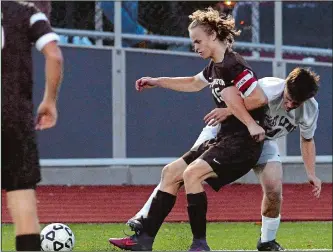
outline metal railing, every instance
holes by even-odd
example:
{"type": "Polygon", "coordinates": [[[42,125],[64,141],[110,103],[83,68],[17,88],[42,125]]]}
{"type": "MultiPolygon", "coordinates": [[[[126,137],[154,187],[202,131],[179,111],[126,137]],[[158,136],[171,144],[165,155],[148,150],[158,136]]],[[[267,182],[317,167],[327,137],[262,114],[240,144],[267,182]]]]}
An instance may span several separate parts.
{"type": "MultiPolygon", "coordinates": [[[[41,166],[48,167],[56,167],[87,166],[85,167],[94,166],[153,166],[157,165],[159,166],[168,164],[177,159],[176,157],[171,157],[169,158],[100,158],[78,159],[41,159],[40,162],[41,166]]],[[[281,159],[283,163],[303,163],[302,156],[282,156],[281,159]]],[[[316,164],[323,163],[332,163],[332,156],[328,155],[326,156],[316,156],[316,164]]]]}
{"type": "MultiPolygon", "coordinates": [[[[179,37],[171,36],[149,35],[140,35],[134,34],[122,33],[121,36],[122,39],[128,39],[140,41],[148,41],[158,43],[170,44],[174,44],[191,45],[191,40],[188,38],[179,37]]],[[[84,36],[95,39],[102,39],[112,41],[115,39],[115,33],[111,32],[105,32],[89,30],[80,30],[70,29],[54,28],[55,32],[56,32],[60,35],[75,36],[84,36]]],[[[317,56],[332,57],[332,48],[328,49],[308,47],[304,47],[283,45],[282,48],[283,53],[290,53],[300,55],[312,55],[317,56]]],[[[260,43],[240,42],[235,41],[234,47],[239,49],[258,50],[270,52],[275,52],[275,45],[273,44],[260,43]]]]}

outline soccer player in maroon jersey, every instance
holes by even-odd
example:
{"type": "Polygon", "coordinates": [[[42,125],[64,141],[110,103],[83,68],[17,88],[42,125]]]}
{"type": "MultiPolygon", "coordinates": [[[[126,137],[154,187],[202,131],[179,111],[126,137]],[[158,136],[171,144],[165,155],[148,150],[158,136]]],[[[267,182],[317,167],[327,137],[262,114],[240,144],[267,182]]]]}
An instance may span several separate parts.
{"type": "Polygon", "coordinates": [[[136,90],[141,91],[147,88],[160,87],[185,92],[197,92],[207,86],[211,87],[213,98],[217,107],[223,108],[228,107],[232,112],[233,116],[229,117],[222,123],[216,138],[205,142],[186,153],[180,158],[165,167],[162,172],[160,187],[152,201],[148,216],[142,220],[143,228],[133,236],[121,239],[113,238],[109,239],[110,243],[122,249],[135,250],[151,250],[156,235],[164,220],[173,208],[179,188],[184,183],[187,196],[189,218],[193,235],[193,240],[190,250],[210,250],[206,240],[206,223],[207,201],[206,194],[202,185],[202,181],[207,181],[215,190],[219,190],[221,186],[231,183],[246,174],[255,165],[261,154],[265,132],[262,127],[266,110],[265,106],[255,108],[249,112],[245,108],[242,96],[247,97],[254,96],[258,105],[258,99],[262,99],[262,105],[266,102],[264,94],[257,84],[257,77],[251,68],[242,57],[231,49],[234,38],[238,33],[235,29],[234,19],[230,16],[220,16],[218,12],[210,8],[205,11],[196,11],[190,17],[192,22],[189,26],[190,37],[194,45],[195,51],[203,58],[212,60],[199,74],[189,77],[176,77],[172,78],[166,77],[155,78],[145,77],[136,81],[136,90]],[[217,177],[218,183],[214,182],[217,177]]]}
{"type": "Polygon", "coordinates": [[[38,153],[35,134],[35,130],[43,130],[53,127],[57,120],[57,96],[62,77],[63,60],[61,51],[56,42],[60,39],[53,31],[46,16],[37,9],[31,3],[15,1],[3,1],[1,5],[2,24],[1,28],[2,72],[1,76],[2,88],[2,101],[1,105],[2,115],[2,154],[1,185],[7,194],[7,205],[15,227],[16,241],[16,251],[40,251],[40,229],[38,217],[35,190],[37,184],[41,179],[38,153]],[[46,80],[44,96],[37,110],[37,120],[33,119],[33,112],[32,91],[33,87],[32,64],[32,44],[45,55],[45,72],[46,80]]]}

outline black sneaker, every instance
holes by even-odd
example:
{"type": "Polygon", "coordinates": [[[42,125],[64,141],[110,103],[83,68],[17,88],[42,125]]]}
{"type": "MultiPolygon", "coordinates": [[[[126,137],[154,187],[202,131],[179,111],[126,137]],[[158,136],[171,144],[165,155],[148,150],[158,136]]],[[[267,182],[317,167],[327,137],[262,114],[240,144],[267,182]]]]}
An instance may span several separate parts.
{"type": "Polygon", "coordinates": [[[257,245],[257,250],[260,251],[283,251],[285,250],[280,244],[275,241],[275,239],[271,241],[265,242],[261,242],[261,238],[259,238],[257,245]]]}
{"type": "Polygon", "coordinates": [[[136,216],[132,218],[127,221],[126,225],[128,225],[131,229],[131,230],[135,232],[139,235],[143,229],[143,222],[144,218],[142,216],[140,217],[136,217],[136,216]]]}
{"type": "Polygon", "coordinates": [[[202,239],[193,239],[190,249],[187,251],[210,251],[210,247],[208,245],[206,240],[202,239]]]}

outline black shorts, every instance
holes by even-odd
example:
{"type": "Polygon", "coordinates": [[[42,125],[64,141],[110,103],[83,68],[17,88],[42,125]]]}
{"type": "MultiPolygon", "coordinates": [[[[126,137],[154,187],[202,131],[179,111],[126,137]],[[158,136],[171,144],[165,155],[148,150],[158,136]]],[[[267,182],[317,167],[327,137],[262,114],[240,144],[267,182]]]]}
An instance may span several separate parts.
{"type": "Polygon", "coordinates": [[[32,123],[27,123],[24,127],[16,128],[2,127],[2,135],[1,140],[2,148],[1,187],[7,191],[10,191],[26,189],[35,189],[36,185],[41,179],[41,175],[39,161],[39,157],[37,148],[35,132],[32,123]]]}
{"type": "Polygon", "coordinates": [[[263,141],[258,143],[250,136],[248,131],[242,131],[240,132],[235,132],[229,133],[223,136],[218,136],[218,137],[205,142],[199,146],[196,150],[191,150],[182,156],[183,159],[188,165],[198,158],[207,162],[218,176],[218,178],[210,178],[205,181],[216,191],[219,191],[221,187],[237,180],[249,172],[256,164],[261,154],[263,146],[263,141]]]}

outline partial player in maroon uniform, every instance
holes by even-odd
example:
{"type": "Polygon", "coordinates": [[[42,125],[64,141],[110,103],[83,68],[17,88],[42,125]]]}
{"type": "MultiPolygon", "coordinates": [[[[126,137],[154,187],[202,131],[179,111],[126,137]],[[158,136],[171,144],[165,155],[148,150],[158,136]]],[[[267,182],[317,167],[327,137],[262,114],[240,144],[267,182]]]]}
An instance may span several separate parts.
{"type": "Polygon", "coordinates": [[[58,90],[62,77],[62,71],[63,63],[62,54],[56,43],[59,39],[58,35],[53,32],[46,16],[38,10],[30,3],[15,1],[5,1],[1,3],[2,27],[2,46],[2,72],[1,76],[2,88],[1,106],[2,114],[2,139],[2,154],[1,185],[6,191],[9,211],[15,225],[16,241],[16,251],[40,251],[40,229],[37,210],[35,191],[36,185],[41,179],[38,154],[35,133],[35,129],[42,130],[53,127],[56,123],[57,117],[56,103],[58,90]],[[36,123],[33,114],[32,91],[33,87],[32,64],[32,44],[45,55],[45,70],[46,80],[44,97],[38,108],[36,123]]]}

